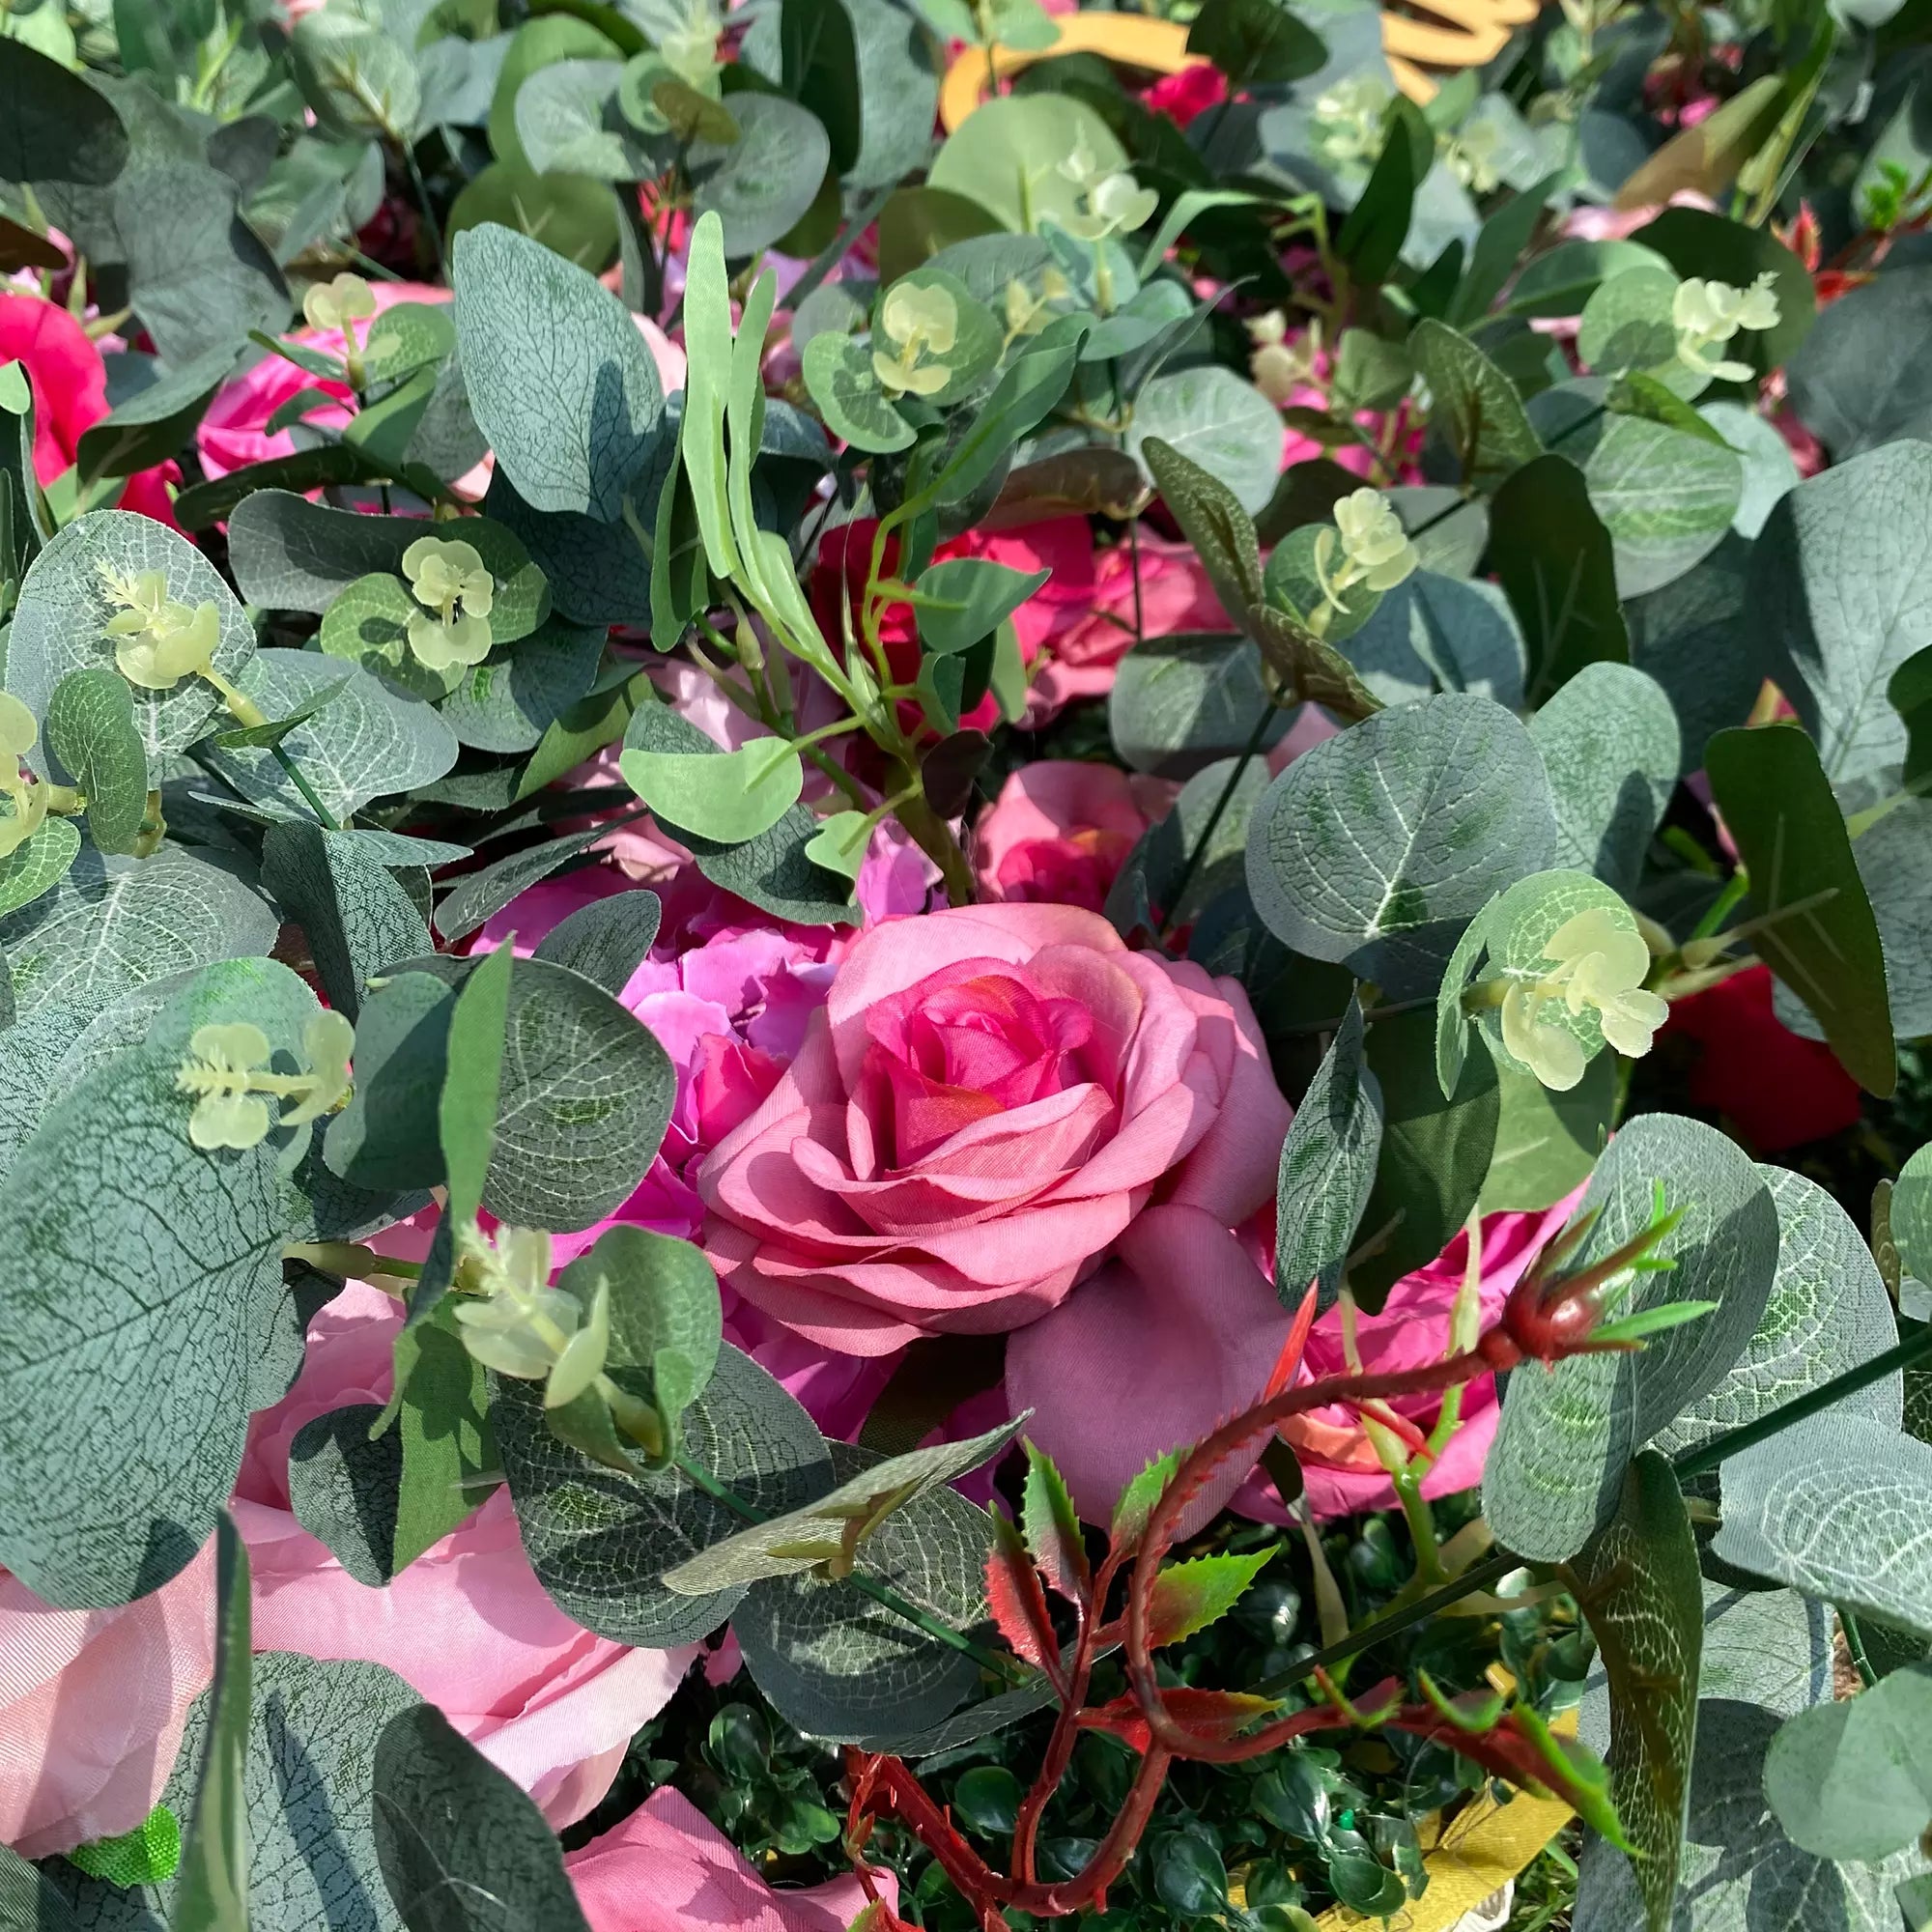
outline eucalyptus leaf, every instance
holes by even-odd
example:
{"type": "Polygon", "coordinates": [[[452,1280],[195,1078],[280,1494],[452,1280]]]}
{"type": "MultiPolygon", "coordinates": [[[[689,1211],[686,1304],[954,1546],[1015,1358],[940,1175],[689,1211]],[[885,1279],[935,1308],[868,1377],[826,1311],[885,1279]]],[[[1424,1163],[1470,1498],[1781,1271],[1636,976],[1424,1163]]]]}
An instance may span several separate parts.
{"type": "Polygon", "coordinates": [[[1156,376],[1138,396],[1125,445],[1152,472],[1144,449],[1151,439],[1158,439],[1224,485],[1249,515],[1258,514],[1272,496],[1281,469],[1283,430],[1278,411],[1253,384],[1224,366],[1209,364],[1156,376]]]}
{"type": "Polygon", "coordinates": [[[5,1566],[49,1603],[70,1606],[110,1606],[156,1588],[185,1566],[210,1532],[232,1489],[244,1445],[254,1324],[282,1301],[280,1247],[298,1213],[274,1136],[248,1150],[199,1151],[187,1138],[191,1102],[176,1079],[200,1026],[244,1019],[260,1028],[277,1051],[296,1054],[316,1001],[292,972],[265,959],[213,965],[174,997],[140,1042],[98,1064],[45,1117],[0,1184],[0,1231],[13,1261],[0,1289],[0,1426],[7,1461],[22,1482],[0,1537],[5,1566]],[[89,1179],[76,1186],[76,1151],[88,1151],[89,1179]],[[90,1284],[84,1300],[72,1293],[76,1272],[90,1284]]]}
{"type": "Polygon", "coordinates": [[[305,930],[318,976],[331,1006],[354,1020],[358,1017],[366,983],[387,965],[421,954],[431,944],[427,923],[395,876],[338,832],[333,834],[308,822],[293,821],[270,827],[263,839],[263,880],[277,901],[305,930]]]}
{"type": "Polygon", "coordinates": [[[488,222],[461,236],[455,250],[456,324],[471,409],[520,497],[539,511],[587,514],[606,524],[620,521],[626,492],[651,460],[664,412],[663,386],[652,355],[622,303],[585,272],[529,238],[488,222]]]}
{"type": "MultiPolygon", "coordinates": [[[[740,1602],[736,1591],[703,1599],[679,1596],[661,1583],[662,1573],[740,1528],[743,1518],[674,1470],[629,1475],[606,1468],[555,1435],[543,1416],[541,1387],[499,1378],[491,1410],[526,1551],[542,1584],[559,1607],[582,1626],[619,1642],[661,1648],[692,1640],[717,1628],[740,1602]]],[[[795,1509],[833,1484],[825,1444],[801,1406],[758,1365],[728,1345],[721,1348],[715,1376],[683,1419],[686,1453],[749,1509],[764,1516],[795,1509]]],[[[649,1396],[641,1378],[632,1392],[649,1396]]]]}
{"type": "Polygon", "coordinates": [[[1248,844],[1248,884],[1262,917],[1284,944],[1317,958],[1341,960],[1402,999],[1433,988],[1459,931],[1494,892],[1547,864],[1556,837],[1553,808],[1540,758],[1522,726],[1492,699],[1453,693],[1383,711],[1301,755],[1269,787],[1255,814],[1248,844]]]}
{"type": "Polygon", "coordinates": [[[390,1896],[410,1932],[507,1932],[514,1926],[541,1926],[545,1932],[589,1932],[554,1833],[535,1804],[431,1704],[418,1704],[390,1718],[375,1746],[372,1794],[374,1845],[390,1896]]]}
{"type": "Polygon", "coordinates": [[[1752,911],[1765,923],[1752,936],[1755,951],[1814,1013],[1843,1065],[1870,1093],[1889,1096],[1896,1082],[1896,1059],[1886,990],[1886,963],[1879,929],[1816,748],[1801,730],[1788,727],[1719,732],[1706,748],[1706,766],[1717,801],[1750,876],[1752,911]]]}
{"type": "Polygon", "coordinates": [[[50,892],[0,921],[0,946],[8,958],[16,1011],[22,1019],[44,1004],[63,1003],[79,1011],[81,1022],[137,986],[217,960],[267,952],[275,941],[278,920],[263,899],[231,872],[179,848],[167,848],[142,863],[83,853],[50,892]]]}
{"type": "MultiPolygon", "coordinates": [[[[114,667],[117,650],[105,628],[126,607],[108,596],[107,573],[126,582],[150,570],[163,574],[166,598],[190,610],[213,603],[220,627],[212,664],[226,679],[237,680],[255,653],[255,634],[243,611],[212,564],[181,534],[145,516],[111,509],[84,516],[61,529],[38,555],[20,587],[4,661],[5,689],[43,720],[56,688],[71,671],[114,667]]],[[[190,675],[164,691],[133,690],[133,710],[153,773],[165,755],[180,752],[201,735],[222,705],[213,685],[190,675]]]]}
{"type": "Polygon", "coordinates": [[[1681,761],[1677,718],[1663,690],[1643,672],[1619,664],[1600,662],[1584,666],[1535,714],[1528,730],[1548,771],[1557,817],[1556,863],[1591,871],[1626,896],[1635,890],[1651,838],[1673,794],[1681,761]]]}
{"type": "MultiPolygon", "coordinates": [[[[330,684],[340,684],[327,702],[284,738],[281,747],[338,822],[345,823],[376,797],[410,791],[444,775],[456,761],[458,747],[452,732],[429,706],[396,696],[367,671],[316,652],[278,649],[257,652],[239,681],[269,718],[287,717],[330,684]]],[[[308,806],[270,751],[215,750],[205,754],[210,767],[245,798],[307,817],[308,806]]]]}
{"type": "Polygon", "coordinates": [[[716,213],[722,221],[726,257],[743,261],[781,241],[811,207],[830,159],[830,143],[824,126],[806,108],[774,94],[734,95],[730,111],[738,128],[738,139],[725,143],[700,137],[689,147],[687,164],[695,188],[694,206],[697,214],[716,213]]]}
{"type": "Polygon", "coordinates": [[[1664,1456],[1646,1451],[1635,1458],[1625,1476],[1617,1513],[1591,1540],[1573,1564],[1579,1596],[1609,1681],[1611,1740],[1606,1758],[1610,1796],[1632,1846],[1650,1932],[1667,1932],[1672,1923],[1690,1792],[1698,1704],[1703,1605],[1697,1548],[1678,1484],[1664,1456]]]}
{"type": "Polygon", "coordinates": [[[1856,780],[1900,761],[1906,747],[1906,727],[1884,697],[1888,679],[1907,658],[1932,641],[1932,602],[1925,590],[1932,565],[1932,446],[1908,440],[1871,451],[1800,484],[1774,508],[1753,550],[1747,620],[1769,641],[1776,674],[1818,746],[1825,774],[1833,783],[1856,780]]]}
{"type": "MultiPolygon", "coordinates": [[[[1186,779],[1207,764],[1244,750],[1263,706],[1269,704],[1259,648],[1249,638],[1178,634],[1142,639],[1121,660],[1107,701],[1110,735],[1115,752],[1129,768],[1164,778],[1186,779]]],[[[1271,719],[1263,739],[1264,748],[1279,740],[1290,727],[1288,712],[1271,719]]]]}
{"type": "Polygon", "coordinates": [[[112,668],[101,667],[69,673],[58,683],[48,703],[45,730],[46,745],[73,783],[86,796],[89,836],[99,852],[125,855],[134,851],[147,810],[148,755],[135,717],[132,693],[126,679],[112,668]]]}
{"type": "Polygon", "coordinates": [[[1342,1022],[1297,1109],[1281,1152],[1277,1186],[1275,1280],[1286,1304],[1295,1306],[1306,1283],[1315,1281],[1323,1301],[1332,1300],[1340,1285],[1345,1263],[1376,1179],[1382,1133],[1381,1085],[1364,1063],[1364,1028],[1359,1000],[1352,997],[1342,1022]]]}
{"type": "Polygon", "coordinates": [[[568,968],[619,998],[638,968],[648,955],[659,929],[662,908],[658,896],[639,887],[590,901],[560,920],[537,944],[534,956],[568,968]]]}
{"type": "MultiPolygon", "coordinates": [[[[926,1634],[846,1581],[806,1576],[765,1579],[751,1586],[732,1622],[753,1680],[787,1720],[810,1734],[835,1741],[881,1733],[897,1739],[939,1723],[958,1706],[979,1677],[973,1659],[926,1634]]],[[[939,1487],[884,1519],[860,1551],[859,1569],[940,1622],[962,1633],[985,1618],[984,1569],[991,1547],[990,1519],[951,1488],[939,1487]]],[[[867,1451],[832,1442],[833,1470],[842,1481],[861,1476],[872,1460],[867,1451]]]]}
{"type": "Polygon", "coordinates": [[[1667,1115],[1644,1115],[1625,1125],[1599,1162],[1578,1213],[1597,1215],[1569,1264],[1580,1270],[1651,1224],[1655,1187],[1662,1182],[1667,1208],[1683,1216],[1651,1252],[1675,1264],[1671,1270],[1642,1276],[1619,1315],[1670,1301],[1715,1301],[1717,1311],[1651,1339],[1639,1355],[1572,1355],[1549,1372],[1511,1378],[1495,1440],[1484,1471],[1484,1509],[1507,1548],[1533,1560],[1561,1561],[1575,1554],[1614,1512],[1630,1458],[1720,1382],[1760,1326],[1776,1277],[1779,1236],[1776,1209],[1759,1172],[1736,1145],[1702,1123],[1667,1115]]]}

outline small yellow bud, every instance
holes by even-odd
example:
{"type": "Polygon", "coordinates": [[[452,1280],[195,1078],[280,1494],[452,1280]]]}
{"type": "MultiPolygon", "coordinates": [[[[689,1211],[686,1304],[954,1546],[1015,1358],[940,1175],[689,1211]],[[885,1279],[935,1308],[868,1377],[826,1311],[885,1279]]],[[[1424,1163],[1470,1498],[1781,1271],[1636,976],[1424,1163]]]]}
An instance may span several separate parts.
{"type": "Polygon", "coordinates": [[[314,284],[305,294],[302,306],[304,318],[311,327],[327,330],[344,329],[348,324],[372,318],[377,312],[373,291],[367,281],[355,274],[345,271],[336,275],[330,282],[314,284]]]}

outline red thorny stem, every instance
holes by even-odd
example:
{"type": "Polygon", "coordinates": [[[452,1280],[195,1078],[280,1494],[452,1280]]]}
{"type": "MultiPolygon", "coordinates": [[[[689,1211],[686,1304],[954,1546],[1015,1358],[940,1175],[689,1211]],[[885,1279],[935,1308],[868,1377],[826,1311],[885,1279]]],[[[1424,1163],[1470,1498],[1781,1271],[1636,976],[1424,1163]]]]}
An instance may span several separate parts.
{"type": "MultiPolygon", "coordinates": [[[[1392,1679],[1358,1707],[1321,1681],[1328,1699],[1242,1737],[1208,1736],[1185,1725],[1169,1709],[1155,1672],[1149,1630],[1156,1577],[1187,1508],[1217,1470],[1285,1421],[1304,1411],[1341,1402],[1356,1407],[1391,1398],[1445,1391],[1481,1374],[1589,1351],[1595,1288],[1644,1244],[1642,1237],[1578,1277],[1550,1279],[1548,1269],[1576,1241],[1558,1240],[1512,1293],[1501,1319],[1469,1350],[1414,1370],[1383,1375],[1339,1375],[1289,1389],[1279,1365],[1263,1401],[1223,1424],[1184,1457],[1151,1512],[1138,1543],[1115,1547],[1075,1604],[1076,1633],[1058,1717],[1039,1772],[1015,1819],[1011,1876],[994,1871],[897,1757],[847,1750],[852,1786],[846,1839],[869,1896],[874,1890],[863,1854],[875,1817],[895,1814],[929,1850],[988,1932],[1005,1932],[1005,1909],[1051,1918],[1100,1904],[1132,1857],[1176,1758],[1227,1764],[1251,1759],[1315,1732],[1373,1722],[1442,1740],[1496,1775],[1537,1784],[1548,1768],[1504,1731],[1471,1735],[1447,1722],[1435,1705],[1398,1703],[1399,1687],[1392,1679]],[[1080,1730],[1097,1719],[1085,1706],[1093,1665],[1101,1644],[1124,1639],[1131,1693],[1149,1731],[1141,1761],[1121,1811],[1084,1868],[1071,1879],[1044,1885],[1036,1878],[1036,1845],[1040,1819],[1065,1773],[1080,1730]],[[1109,1590],[1129,1559],[1133,1561],[1124,1617],[1102,1623],[1109,1590]]],[[[1295,1326],[1305,1336],[1311,1299],[1295,1326]]]]}

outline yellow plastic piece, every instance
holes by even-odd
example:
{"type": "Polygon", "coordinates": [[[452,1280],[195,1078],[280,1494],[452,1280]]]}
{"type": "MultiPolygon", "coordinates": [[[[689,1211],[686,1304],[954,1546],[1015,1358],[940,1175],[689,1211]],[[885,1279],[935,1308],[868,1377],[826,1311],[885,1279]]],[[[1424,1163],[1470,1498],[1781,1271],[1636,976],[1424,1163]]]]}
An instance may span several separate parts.
{"type": "MultiPolygon", "coordinates": [[[[1562,1830],[1574,1813],[1566,1804],[1519,1792],[1507,1805],[1498,1805],[1486,1795],[1455,1815],[1444,1833],[1431,1840],[1440,1821],[1425,1821],[1421,1830],[1430,1883],[1423,1896],[1386,1921],[1390,1932],[1446,1932],[1463,1916],[1520,1874],[1562,1830]]],[[[1316,1920],[1320,1932],[1357,1932],[1360,1927],[1384,1924],[1337,1905],[1316,1920]]],[[[1575,1736],[1577,1716],[1574,1709],[1562,1714],[1551,1726],[1558,1735],[1575,1736]]]]}
{"type": "MultiPolygon", "coordinates": [[[[939,103],[942,125],[951,133],[978,107],[995,78],[1012,74],[1043,58],[1088,51],[1121,64],[1166,75],[1202,63],[1203,57],[1186,51],[1186,28],[1177,23],[1119,13],[1078,13],[1056,17],[1060,39],[1049,48],[1026,50],[998,46],[992,63],[983,47],[964,47],[944,77],[939,103]]],[[[1383,13],[1383,45],[1398,88],[1420,105],[1437,92],[1437,80],[1425,69],[1460,69],[1485,65],[1502,49],[1512,31],[1535,18],[1539,0],[1417,0],[1418,9],[1431,18],[1383,13]]]]}

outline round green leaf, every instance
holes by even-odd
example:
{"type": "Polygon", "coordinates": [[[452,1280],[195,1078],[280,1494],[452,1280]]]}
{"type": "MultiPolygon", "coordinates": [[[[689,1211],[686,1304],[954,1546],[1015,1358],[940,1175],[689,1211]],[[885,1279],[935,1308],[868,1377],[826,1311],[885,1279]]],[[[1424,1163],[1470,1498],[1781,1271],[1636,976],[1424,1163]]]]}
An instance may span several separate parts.
{"type": "Polygon", "coordinates": [[[683,753],[626,748],[619,756],[621,774],[639,797],[671,822],[721,842],[737,844],[773,827],[798,801],[804,786],[803,761],[786,740],[757,739],[734,752],[683,753]]]}
{"type": "Polygon", "coordinates": [[[1048,219],[1065,228],[1082,213],[1079,188],[1059,170],[1082,143],[1103,174],[1127,169],[1128,157],[1110,128],[1093,109],[1064,93],[1016,94],[985,101],[950,135],[927,175],[928,186],[957,194],[982,207],[1009,230],[1036,231],[1048,219]]]}
{"type": "Polygon", "coordinates": [[[806,109],[779,96],[741,94],[733,96],[730,111],[739,128],[739,139],[725,144],[700,138],[688,149],[688,165],[696,186],[694,215],[716,213],[723,223],[724,251],[728,259],[742,260],[775,244],[808,213],[816,197],[829,160],[830,145],[824,127],[806,109]]]}

